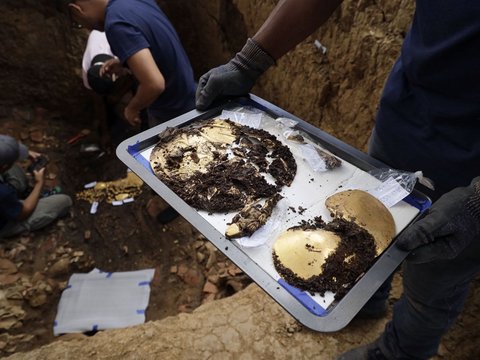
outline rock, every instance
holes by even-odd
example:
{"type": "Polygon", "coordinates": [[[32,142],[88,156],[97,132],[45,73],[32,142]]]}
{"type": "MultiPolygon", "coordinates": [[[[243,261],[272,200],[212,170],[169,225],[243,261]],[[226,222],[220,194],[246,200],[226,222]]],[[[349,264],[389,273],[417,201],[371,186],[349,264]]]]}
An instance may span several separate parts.
{"type": "Polygon", "coordinates": [[[208,293],[214,294],[218,293],[218,289],[216,285],[208,281],[207,281],[204,286],[203,288],[203,292],[208,293]]]}
{"type": "Polygon", "coordinates": [[[209,257],[205,266],[207,270],[208,270],[215,264],[217,260],[216,253],[214,252],[210,252],[209,257]]]}
{"type": "Polygon", "coordinates": [[[69,271],[70,262],[68,258],[62,258],[59,260],[48,269],[48,274],[53,277],[58,277],[67,274],[69,271]]]}
{"type": "Polygon", "coordinates": [[[30,139],[35,142],[37,143],[41,143],[43,141],[44,135],[44,134],[42,130],[35,130],[30,132],[30,139]]]}
{"type": "Polygon", "coordinates": [[[178,269],[177,265],[172,265],[170,268],[170,273],[173,274],[177,273],[178,269]]]}
{"type": "Polygon", "coordinates": [[[20,278],[20,274],[16,273],[18,274],[0,274],[0,285],[5,286],[5,285],[9,285],[14,283],[20,278]]]}
{"type": "Polygon", "coordinates": [[[33,295],[29,298],[28,297],[28,302],[31,307],[35,308],[40,307],[46,303],[48,298],[45,292],[41,291],[35,291],[33,295]]]}
{"type": "Polygon", "coordinates": [[[182,279],[187,285],[192,286],[197,286],[203,282],[204,277],[199,270],[195,269],[190,269],[182,276],[181,277],[182,279]]]}
{"type": "Polygon", "coordinates": [[[196,254],[197,260],[198,263],[202,263],[205,259],[206,256],[201,252],[199,250],[196,254]]]}
{"type": "Polygon", "coordinates": [[[178,311],[181,313],[191,313],[193,310],[191,305],[187,304],[182,304],[178,306],[178,311]]]}
{"type": "Polygon", "coordinates": [[[0,259],[0,274],[12,274],[17,273],[18,270],[16,265],[11,261],[3,258],[4,259],[0,259]]]}

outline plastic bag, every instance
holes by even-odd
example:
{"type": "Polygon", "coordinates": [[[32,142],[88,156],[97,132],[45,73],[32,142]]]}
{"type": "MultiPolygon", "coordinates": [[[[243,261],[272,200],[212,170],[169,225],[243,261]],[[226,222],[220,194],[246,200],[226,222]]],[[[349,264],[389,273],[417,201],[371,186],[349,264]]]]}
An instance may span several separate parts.
{"type": "Polygon", "coordinates": [[[432,180],[424,176],[422,171],[410,172],[403,171],[394,169],[380,168],[369,171],[369,175],[370,174],[381,181],[384,182],[391,178],[392,178],[409,193],[412,192],[417,181],[421,184],[434,191],[434,184],[432,180]]]}

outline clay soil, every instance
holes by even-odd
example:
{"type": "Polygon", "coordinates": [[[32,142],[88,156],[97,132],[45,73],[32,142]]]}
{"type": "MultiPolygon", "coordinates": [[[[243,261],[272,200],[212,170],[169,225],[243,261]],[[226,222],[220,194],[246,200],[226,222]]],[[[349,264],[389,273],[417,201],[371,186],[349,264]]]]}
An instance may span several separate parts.
{"type": "MultiPolygon", "coordinates": [[[[126,167],[115,157],[112,146],[106,155],[97,160],[80,155],[80,144],[99,141],[92,128],[92,134],[72,146],[65,142],[84,127],[67,121],[63,116],[41,109],[11,108],[0,121],[0,132],[17,136],[32,149],[50,156],[48,187],[61,186],[64,192],[74,198],[72,213],[43,230],[2,241],[0,247],[0,299],[2,311],[0,318],[0,357],[14,353],[29,351],[59,339],[53,336],[53,323],[62,290],[72,273],[85,273],[95,268],[111,272],[155,268],[146,320],[157,320],[183,312],[190,312],[204,303],[228,296],[244,288],[252,281],[203,238],[190,224],[180,217],[164,226],[155,220],[161,202],[145,184],[141,195],[132,203],[117,207],[101,202],[96,215],[89,214],[90,204],[82,200],[75,200],[75,193],[83,189],[84,184],[94,181],[107,181],[125,177],[126,167]]],[[[477,336],[479,300],[477,279],[464,312],[442,342],[438,359],[469,359],[478,358],[477,336]]],[[[390,308],[401,292],[401,276],[396,276],[391,297],[390,308]]],[[[355,342],[362,343],[362,335],[353,331],[351,337],[360,336],[355,342]]],[[[66,335],[59,338],[74,337],[78,335],[66,335]]],[[[351,327],[358,326],[358,320],[351,327]]]]}
{"type": "Polygon", "coordinates": [[[66,142],[84,128],[60,116],[43,109],[11,108],[0,121],[0,133],[9,134],[20,139],[33,150],[45,154],[50,158],[46,188],[61,187],[63,192],[71,196],[74,202],[71,214],[43,230],[5,240],[0,243],[0,287],[2,306],[0,341],[0,357],[19,351],[24,352],[54,341],[53,324],[62,290],[72,273],[86,273],[95,268],[108,272],[129,271],[151,268],[155,269],[146,321],[159,319],[182,312],[189,312],[206,302],[230,295],[245,287],[251,280],[207,242],[193,227],[180,216],[164,226],[155,219],[164,202],[145,185],[140,196],[132,203],[117,207],[101,201],[96,215],[90,214],[90,202],[75,199],[75,194],[83,189],[84,185],[93,181],[110,181],[125,177],[127,168],[115,156],[113,143],[107,148],[105,155],[97,159],[80,154],[81,144],[98,143],[98,136],[93,128],[90,135],[71,145],[66,142]]]}

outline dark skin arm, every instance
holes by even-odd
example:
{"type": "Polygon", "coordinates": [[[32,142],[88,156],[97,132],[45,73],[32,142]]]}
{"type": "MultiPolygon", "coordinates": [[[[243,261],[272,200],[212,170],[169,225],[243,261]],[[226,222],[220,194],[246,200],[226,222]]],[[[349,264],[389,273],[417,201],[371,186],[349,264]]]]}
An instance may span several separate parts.
{"type": "Polygon", "coordinates": [[[38,203],[44,183],[45,173],[45,167],[37,171],[34,171],[35,184],[33,190],[25,200],[23,200],[23,207],[17,219],[22,220],[26,219],[32,214],[36,207],[38,203]]]}
{"type": "Polygon", "coordinates": [[[311,34],[327,20],[338,6],[341,4],[342,0],[281,0],[253,38],[256,42],[276,60],[289,51],[311,34]]]}

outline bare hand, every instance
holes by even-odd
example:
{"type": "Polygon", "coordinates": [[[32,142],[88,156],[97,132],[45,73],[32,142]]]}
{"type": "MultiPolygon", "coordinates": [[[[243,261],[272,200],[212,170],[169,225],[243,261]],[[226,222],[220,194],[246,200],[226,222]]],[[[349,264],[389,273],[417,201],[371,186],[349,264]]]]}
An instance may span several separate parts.
{"type": "Polygon", "coordinates": [[[44,183],[45,175],[45,168],[43,168],[36,171],[34,169],[33,175],[34,173],[34,178],[36,183],[40,183],[42,184],[44,183]]]}
{"type": "Polygon", "coordinates": [[[28,153],[29,157],[33,159],[35,159],[40,156],[41,156],[41,154],[37,152],[29,150],[28,153]]]}
{"type": "Polygon", "coordinates": [[[138,110],[133,109],[129,106],[127,105],[124,110],[124,114],[125,118],[131,126],[135,126],[140,125],[141,122],[140,117],[140,111],[138,110]]]}
{"type": "Polygon", "coordinates": [[[114,76],[119,77],[125,74],[126,69],[124,69],[119,60],[115,58],[108,60],[101,66],[99,74],[100,73],[101,78],[102,77],[114,78],[114,76]]]}

